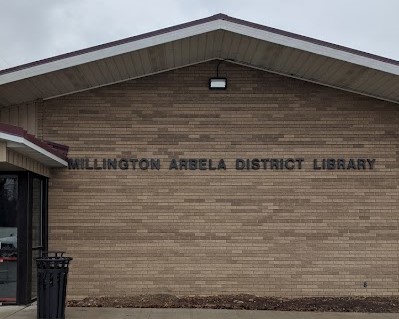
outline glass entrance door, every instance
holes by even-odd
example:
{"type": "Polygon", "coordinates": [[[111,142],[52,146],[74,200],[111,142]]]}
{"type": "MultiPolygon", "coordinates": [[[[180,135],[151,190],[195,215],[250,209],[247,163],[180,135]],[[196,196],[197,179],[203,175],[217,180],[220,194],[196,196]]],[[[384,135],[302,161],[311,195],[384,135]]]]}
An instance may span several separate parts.
{"type": "Polygon", "coordinates": [[[17,296],[17,253],[18,211],[17,207],[18,203],[18,175],[0,175],[0,302],[8,302],[15,303],[17,296]]]}
{"type": "Polygon", "coordinates": [[[48,178],[29,172],[20,172],[0,172],[0,303],[27,304],[36,298],[37,280],[36,261],[36,257],[41,256],[42,251],[47,249],[47,200],[48,178]]]}

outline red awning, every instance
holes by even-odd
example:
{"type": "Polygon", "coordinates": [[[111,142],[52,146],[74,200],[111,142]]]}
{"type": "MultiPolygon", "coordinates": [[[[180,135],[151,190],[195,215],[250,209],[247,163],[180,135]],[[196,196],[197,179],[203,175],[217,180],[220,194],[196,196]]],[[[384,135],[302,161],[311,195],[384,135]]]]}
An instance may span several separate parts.
{"type": "Polygon", "coordinates": [[[0,141],[6,142],[7,148],[11,149],[37,161],[48,167],[67,167],[67,158],[68,148],[67,146],[39,139],[32,135],[22,128],[4,123],[0,123],[0,141]]]}

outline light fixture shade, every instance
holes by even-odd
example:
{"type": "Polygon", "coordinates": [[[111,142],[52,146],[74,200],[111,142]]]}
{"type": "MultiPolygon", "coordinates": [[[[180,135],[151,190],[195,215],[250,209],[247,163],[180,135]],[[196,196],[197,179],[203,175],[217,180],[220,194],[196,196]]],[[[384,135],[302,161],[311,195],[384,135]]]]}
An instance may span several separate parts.
{"type": "Polygon", "coordinates": [[[225,90],[227,86],[227,80],[226,78],[222,78],[216,77],[218,78],[210,78],[209,81],[209,89],[214,90],[225,90]]]}

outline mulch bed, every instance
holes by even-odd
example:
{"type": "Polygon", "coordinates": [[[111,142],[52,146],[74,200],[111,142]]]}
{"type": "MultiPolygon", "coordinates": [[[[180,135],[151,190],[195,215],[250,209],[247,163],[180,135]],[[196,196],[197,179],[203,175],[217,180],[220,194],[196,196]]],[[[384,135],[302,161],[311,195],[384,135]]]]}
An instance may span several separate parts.
{"type": "Polygon", "coordinates": [[[399,296],[393,297],[318,297],[296,298],[290,299],[270,297],[261,297],[250,295],[225,295],[201,297],[177,297],[172,295],[160,294],[156,295],[144,295],[117,297],[106,297],[86,298],[82,300],[72,300],[68,301],[68,307],[103,307],[126,308],[193,308],[216,309],[236,309],[259,310],[298,311],[337,312],[348,312],[399,313],[399,296]]]}

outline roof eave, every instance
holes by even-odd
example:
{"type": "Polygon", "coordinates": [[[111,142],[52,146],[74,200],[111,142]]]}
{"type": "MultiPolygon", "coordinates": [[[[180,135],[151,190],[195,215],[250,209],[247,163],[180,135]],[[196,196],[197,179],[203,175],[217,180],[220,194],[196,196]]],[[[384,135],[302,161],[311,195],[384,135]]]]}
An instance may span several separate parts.
{"type": "MultiPolygon", "coordinates": [[[[14,94],[18,93],[18,86],[14,89],[8,85],[25,81],[32,81],[37,77],[50,75],[54,73],[72,69],[80,66],[120,56],[125,54],[147,49],[190,38],[198,37],[204,34],[222,30],[275,45],[294,49],[313,54],[317,56],[329,58],[346,63],[350,65],[363,67],[396,77],[399,75],[399,62],[348,48],[298,35],[230,17],[222,14],[214,16],[129,38],[39,61],[6,70],[0,71],[0,90],[3,85],[5,90],[14,94]]],[[[96,86],[90,85],[58,94],[51,94],[46,91],[42,94],[40,89],[31,97],[47,99],[78,92],[96,87],[107,85],[166,71],[172,68],[166,68],[155,72],[148,72],[135,77],[126,77],[115,81],[110,75],[110,79],[96,86]]],[[[352,92],[398,103],[399,101],[388,96],[353,90],[352,92]]],[[[293,77],[319,84],[330,86],[349,91],[350,89],[332,85],[311,77],[302,77],[294,75],[293,77]]],[[[210,56],[204,60],[217,59],[230,59],[221,53],[210,56]]],[[[259,65],[252,65],[246,61],[234,61],[252,67],[259,68],[259,65]]],[[[196,61],[191,63],[174,66],[174,69],[204,61],[196,61]]],[[[278,70],[265,68],[267,71],[285,74],[278,70]]],[[[3,104],[7,105],[7,98],[3,93],[3,104]]]]}

